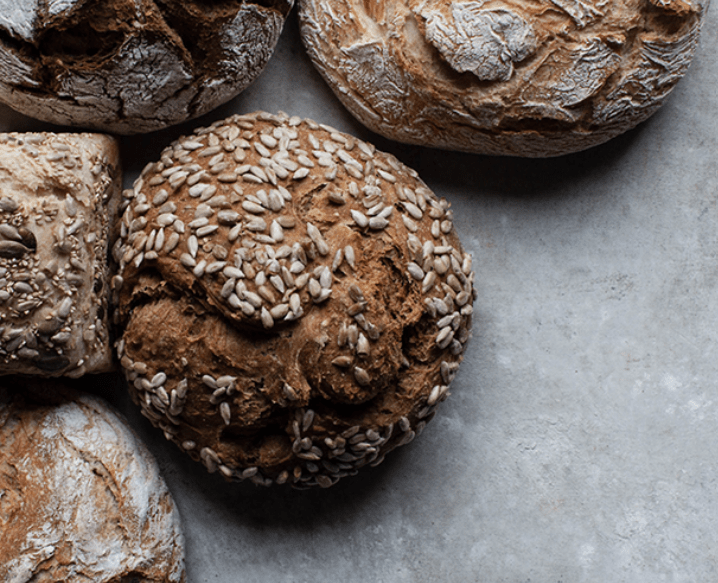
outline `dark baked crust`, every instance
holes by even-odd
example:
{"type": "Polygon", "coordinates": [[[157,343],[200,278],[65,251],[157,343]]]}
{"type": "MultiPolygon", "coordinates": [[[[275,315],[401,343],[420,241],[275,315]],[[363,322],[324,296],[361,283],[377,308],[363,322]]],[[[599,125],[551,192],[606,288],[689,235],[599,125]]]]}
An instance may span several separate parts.
{"type": "Polygon", "coordinates": [[[218,2],[203,0],[71,0],[61,3],[31,3],[19,7],[0,22],[0,101],[27,115],[49,122],[87,127],[120,133],[135,133],[155,130],[201,115],[234,97],[251,83],[263,69],[272,53],[293,0],[225,0],[218,2]]]}
{"type": "Polygon", "coordinates": [[[226,477],[327,486],[366,463],[378,463],[386,452],[419,433],[448,390],[469,336],[473,296],[471,261],[460,246],[447,202],[436,198],[414,173],[389,155],[334,129],[282,115],[236,116],[180,139],[164,151],[160,162],[148,165],[126,198],[123,233],[114,251],[121,273],[115,280],[119,323],[124,333],[117,349],[134,397],[147,415],[165,434],[212,470],[219,469],[226,477]]]}

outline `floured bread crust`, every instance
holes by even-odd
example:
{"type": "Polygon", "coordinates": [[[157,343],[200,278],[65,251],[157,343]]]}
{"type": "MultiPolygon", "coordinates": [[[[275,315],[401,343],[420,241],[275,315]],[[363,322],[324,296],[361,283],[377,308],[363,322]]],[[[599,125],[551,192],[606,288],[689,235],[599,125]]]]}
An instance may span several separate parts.
{"type": "Polygon", "coordinates": [[[75,395],[53,388],[54,405],[33,401],[26,390],[0,388],[0,558],[0,579],[5,583],[53,583],[58,581],[77,583],[184,583],[184,542],[176,507],[151,455],[122,419],[97,397],[75,395]]]}
{"type": "Polygon", "coordinates": [[[408,143],[487,154],[544,157],[576,152],[603,142],[635,126],[655,112],[687,68],[695,51],[708,0],[341,0],[302,0],[300,10],[302,38],[314,63],[345,106],[366,126],[389,138],[408,143]]]}
{"type": "Polygon", "coordinates": [[[0,134],[0,335],[0,375],[17,373],[78,377],[85,373],[111,371],[113,360],[108,327],[109,276],[108,271],[110,222],[117,214],[121,184],[118,145],[112,137],[95,134],[67,134],[33,133],[29,134],[0,134]]]}
{"type": "Polygon", "coordinates": [[[112,284],[119,306],[117,314],[123,333],[117,349],[134,398],[147,416],[165,435],[207,466],[231,479],[250,479],[260,484],[289,483],[295,486],[329,486],[367,464],[378,464],[390,449],[413,440],[448,393],[470,333],[473,297],[471,257],[461,249],[447,201],[438,199],[410,169],[364,142],[311,121],[259,113],[233,117],[178,140],[162,152],[161,161],[147,165],[132,190],[126,191],[121,237],[113,250],[121,269],[112,284]]]}
{"type": "Polygon", "coordinates": [[[227,0],[220,2],[207,2],[203,0],[54,0],[49,2],[0,0],[0,100],[23,114],[54,123],[79,126],[125,134],[153,131],[201,115],[229,100],[248,86],[262,71],[273,51],[294,0],[227,0]]]}

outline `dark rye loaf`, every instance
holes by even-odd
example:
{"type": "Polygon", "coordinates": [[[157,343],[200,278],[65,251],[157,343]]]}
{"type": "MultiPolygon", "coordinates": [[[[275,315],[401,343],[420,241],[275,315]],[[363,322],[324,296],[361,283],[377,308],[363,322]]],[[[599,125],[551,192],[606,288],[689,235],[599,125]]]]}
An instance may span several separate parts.
{"type": "Polygon", "coordinates": [[[360,140],[308,120],[261,113],[230,118],[177,140],[162,153],[160,161],[147,165],[132,190],[126,191],[122,233],[113,253],[121,268],[113,283],[119,306],[117,316],[123,333],[117,350],[134,398],[147,416],[165,435],[210,469],[232,479],[251,479],[259,484],[288,483],[296,487],[329,486],[365,465],[379,463],[390,450],[414,439],[446,396],[469,338],[474,291],[471,259],[459,242],[448,203],[436,197],[410,168],[360,140]]]}
{"type": "Polygon", "coordinates": [[[23,114],[53,123],[78,126],[125,134],[156,130],[203,114],[229,100],[248,86],[261,72],[272,53],[293,0],[226,0],[219,2],[196,0],[51,0],[47,2],[0,0],[0,100],[23,114]]]}

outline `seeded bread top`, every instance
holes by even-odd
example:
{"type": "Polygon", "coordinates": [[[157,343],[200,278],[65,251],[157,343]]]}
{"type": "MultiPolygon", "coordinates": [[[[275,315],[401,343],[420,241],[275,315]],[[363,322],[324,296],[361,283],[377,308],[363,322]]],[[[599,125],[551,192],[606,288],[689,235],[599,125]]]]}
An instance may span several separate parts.
{"type": "Polygon", "coordinates": [[[21,373],[30,374],[79,376],[87,372],[104,372],[111,370],[113,361],[108,328],[109,275],[108,268],[110,217],[116,215],[121,187],[118,146],[112,137],[94,134],[36,134],[0,134],[0,180],[2,187],[0,198],[0,374],[21,373]]]}
{"type": "Polygon", "coordinates": [[[335,2],[331,0],[304,0],[300,6],[302,38],[314,63],[347,108],[365,125],[388,138],[410,143],[489,154],[543,157],[575,152],[603,142],[635,126],[655,112],[686,71],[697,46],[701,24],[709,2],[705,0],[387,0],[335,2]]]}
{"type": "Polygon", "coordinates": [[[459,244],[448,203],[437,198],[411,169],[362,141],[310,121],[261,113],[231,118],[177,141],[164,151],[159,162],[147,166],[132,190],[126,192],[121,238],[114,249],[121,273],[113,282],[119,303],[118,319],[124,331],[118,354],[146,414],[165,430],[167,436],[227,476],[286,481],[330,484],[340,471],[311,472],[318,460],[346,453],[344,464],[360,465],[379,458],[402,440],[399,421],[406,435],[432,412],[455,372],[469,334],[473,296],[471,260],[459,244]],[[373,446],[360,439],[362,455],[339,452],[333,440],[346,431],[374,436],[373,446]]]}

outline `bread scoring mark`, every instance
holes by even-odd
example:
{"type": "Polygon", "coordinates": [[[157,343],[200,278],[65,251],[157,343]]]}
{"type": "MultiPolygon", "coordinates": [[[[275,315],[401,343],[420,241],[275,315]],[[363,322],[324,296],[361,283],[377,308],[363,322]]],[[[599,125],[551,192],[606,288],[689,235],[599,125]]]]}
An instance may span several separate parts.
{"type": "Polygon", "coordinates": [[[593,116],[596,123],[611,123],[618,119],[627,118],[639,121],[648,116],[640,106],[644,104],[657,107],[662,103],[678,80],[685,75],[699,40],[699,28],[695,27],[689,34],[670,41],[655,39],[642,41],[640,50],[641,66],[620,76],[605,100],[596,106],[593,116]]]}
{"type": "MultiPolygon", "coordinates": [[[[129,300],[139,310],[142,300],[131,291],[138,278],[172,262],[190,278],[191,296],[244,333],[266,339],[301,333],[302,321],[322,322],[310,343],[320,352],[329,352],[327,374],[338,375],[335,399],[352,404],[369,403],[386,382],[380,371],[387,328],[380,315],[385,299],[362,284],[363,239],[379,241],[394,248],[385,259],[395,284],[425,296],[418,303],[416,317],[427,317],[427,326],[435,326],[427,350],[446,353],[431,382],[446,386],[446,367],[458,363],[470,334],[474,277],[469,256],[453,245],[453,217],[447,201],[440,200],[418,180],[416,173],[366,143],[309,120],[260,113],[223,120],[180,139],[164,150],[158,163],[149,164],[125,196],[120,238],[113,250],[121,271],[113,280],[113,293],[122,313],[129,300]],[[425,271],[418,282],[413,264],[425,271]],[[396,240],[407,241],[403,249],[396,240]]],[[[186,358],[181,371],[154,368],[138,357],[139,346],[120,342],[117,349],[124,371],[137,392],[145,416],[209,469],[235,479],[249,479],[261,484],[289,482],[296,487],[312,485],[328,486],[365,465],[380,461],[385,453],[418,433],[448,390],[426,385],[414,411],[402,411],[413,429],[390,441],[392,427],[367,427],[365,433],[376,438],[351,444],[352,449],[327,445],[326,418],[310,406],[321,384],[277,368],[272,380],[251,379],[261,391],[254,395],[243,367],[226,362],[212,370],[194,371],[186,358]],[[207,402],[219,426],[245,435],[252,407],[272,407],[280,417],[296,415],[299,432],[286,447],[297,458],[279,468],[265,468],[230,457],[205,436],[185,431],[183,417],[190,398],[193,411],[199,402],[207,402]],[[176,382],[184,383],[182,393],[173,388],[176,382]]]]}
{"type": "Polygon", "coordinates": [[[377,121],[397,119],[401,117],[405,107],[404,99],[410,91],[409,83],[405,75],[396,65],[386,44],[378,39],[365,42],[359,42],[342,49],[337,65],[339,71],[345,75],[358,99],[358,103],[363,109],[364,114],[376,119],[377,121]],[[368,95],[372,95],[371,99],[363,99],[368,95]]]}
{"type": "Polygon", "coordinates": [[[481,80],[488,81],[505,81],[511,78],[514,70],[514,63],[522,61],[535,51],[537,47],[536,36],[530,24],[523,18],[511,10],[484,8],[485,0],[473,2],[451,3],[451,17],[447,18],[440,9],[426,9],[420,13],[426,21],[426,30],[427,40],[435,46],[450,65],[459,72],[471,72],[481,80]]]}
{"type": "MultiPolygon", "coordinates": [[[[81,3],[81,0],[47,0],[47,13],[51,16],[55,16],[68,11],[72,9],[81,3]]],[[[139,5],[138,7],[137,7],[139,12],[139,5]]]]}
{"type": "Polygon", "coordinates": [[[606,83],[619,67],[621,59],[620,55],[606,44],[597,38],[589,38],[569,51],[550,53],[536,70],[534,82],[529,84],[522,92],[522,97],[526,102],[526,110],[533,108],[545,118],[571,123],[577,121],[582,113],[578,106],[589,100],[603,90],[606,83]],[[560,70],[564,73],[557,77],[556,70],[560,70]],[[548,83],[548,78],[554,78],[553,83],[548,83]]]}
{"type": "Polygon", "coordinates": [[[225,55],[214,72],[214,78],[206,80],[202,87],[198,99],[218,103],[222,103],[243,90],[257,77],[270,57],[282,31],[284,20],[284,16],[279,12],[252,4],[242,3],[234,19],[225,24],[219,34],[219,43],[225,55]]]}
{"type": "Polygon", "coordinates": [[[600,10],[608,4],[609,0],[590,1],[588,0],[551,0],[552,3],[560,8],[568,14],[569,14],[579,28],[583,28],[601,18],[605,14],[600,10]]]}
{"type": "Polygon", "coordinates": [[[39,0],[23,0],[19,2],[16,0],[0,0],[0,27],[6,29],[13,37],[19,37],[25,41],[32,42],[35,37],[35,29],[39,0]]]}

